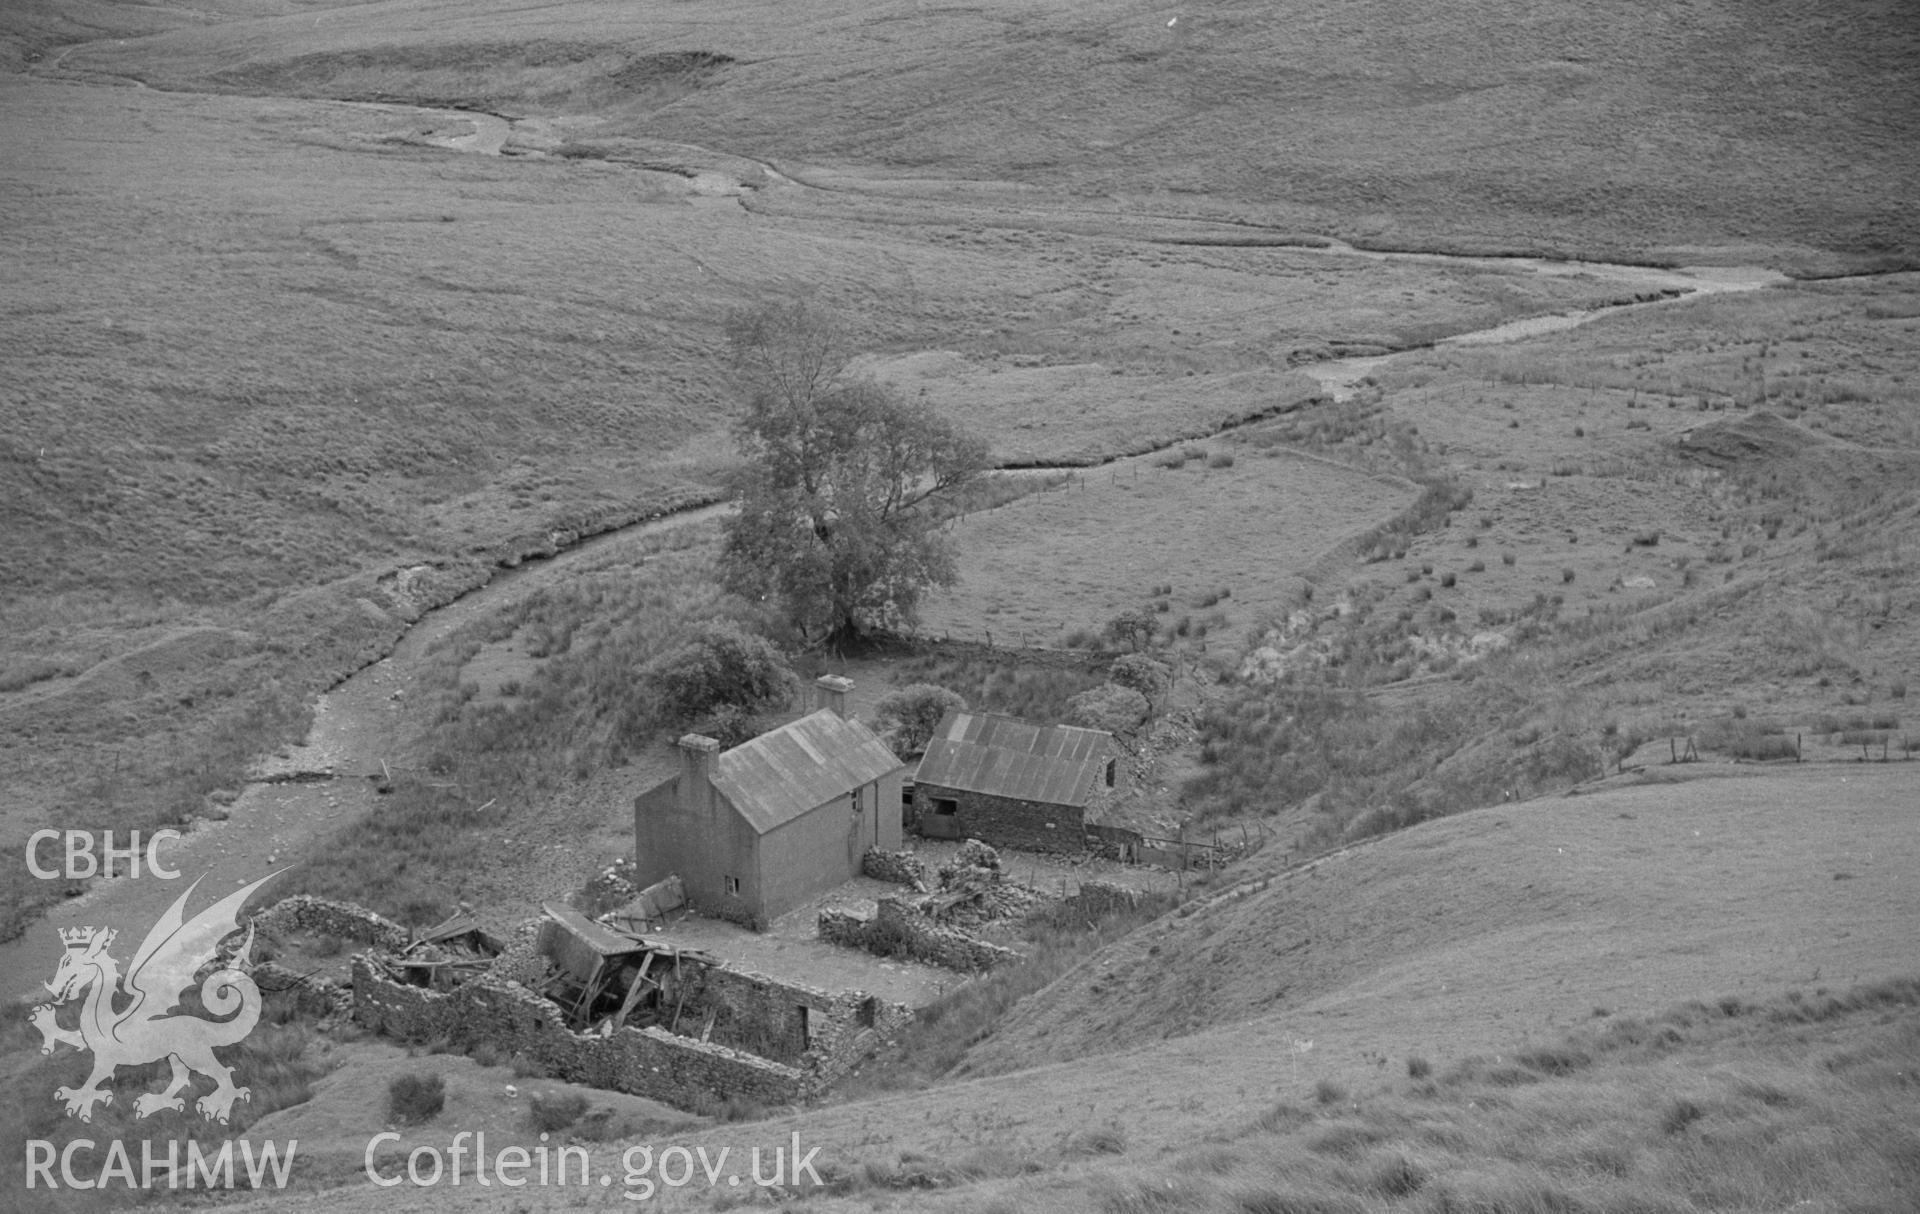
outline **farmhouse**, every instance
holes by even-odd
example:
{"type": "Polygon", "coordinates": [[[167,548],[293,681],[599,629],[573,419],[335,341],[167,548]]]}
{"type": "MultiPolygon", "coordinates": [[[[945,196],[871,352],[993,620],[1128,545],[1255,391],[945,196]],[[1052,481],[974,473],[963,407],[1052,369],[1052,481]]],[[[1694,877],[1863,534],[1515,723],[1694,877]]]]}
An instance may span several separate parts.
{"type": "Polygon", "coordinates": [[[770,920],[858,874],[867,848],[898,849],[901,841],[901,785],[905,766],[868,728],[845,717],[846,679],[826,675],[814,684],[815,712],[723,753],[714,739],[691,734],[679,739],[680,771],[635,800],[636,878],[644,885],[678,874],[688,902],[704,912],[763,928],[770,920]]]}
{"type": "Polygon", "coordinates": [[[1103,731],[1065,726],[1042,727],[995,713],[949,712],[935,730],[914,778],[912,808],[916,831],[938,838],[975,838],[994,845],[1055,852],[1078,851],[1084,847],[1086,810],[1098,790],[1114,786],[1115,765],[1110,753],[1111,735],[1103,731]]]}

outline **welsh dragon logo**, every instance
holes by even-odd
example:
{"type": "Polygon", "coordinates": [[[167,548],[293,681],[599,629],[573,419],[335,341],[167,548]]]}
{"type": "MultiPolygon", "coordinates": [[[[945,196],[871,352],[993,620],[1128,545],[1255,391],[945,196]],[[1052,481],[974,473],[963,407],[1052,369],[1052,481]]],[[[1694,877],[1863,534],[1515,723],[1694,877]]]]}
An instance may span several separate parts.
{"type": "Polygon", "coordinates": [[[166,1059],[172,1068],[169,1084],[161,1093],[144,1093],[135,1100],[135,1116],[143,1118],[164,1110],[183,1111],[182,1091],[195,1071],[215,1081],[215,1089],[195,1103],[204,1118],[227,1124],[234,1101],[250,1099],[250,1089],[232,1084],[232,1070],[217,1059],[212,1049],[242,1041],[259,1021],[261,992],[246,971],[253,940],[252,928],[231,956],[221,957],[218,944],[239,930],[239,913],[250,896],[276,873],[247,885],[183,922],[183,909],[199,883],[197,879],[148,931],[122,979],[118,963],[107,951],[118,934],[107,928],[81,927],[60,930],[65,949],[53,979],[44,984],[54,998],[34,1008],[29,1021],[43,1033],[43,1055],[62,1042],[94,1054],[93,1072],[82,1087],[55,1089],[68,1114],[91,1122],[95,1104],[111,1104],[114,1094],[102,1086],[120,1068],[166,1059]],[[179,1010],[181,997],[194,986],[194,977],[211,963],[213,970],[197,985],[201,1004],[214,1019],[179,1010]],[[76,1029],[60,1027],[56,1009],[85,993],[76,1029]]]}

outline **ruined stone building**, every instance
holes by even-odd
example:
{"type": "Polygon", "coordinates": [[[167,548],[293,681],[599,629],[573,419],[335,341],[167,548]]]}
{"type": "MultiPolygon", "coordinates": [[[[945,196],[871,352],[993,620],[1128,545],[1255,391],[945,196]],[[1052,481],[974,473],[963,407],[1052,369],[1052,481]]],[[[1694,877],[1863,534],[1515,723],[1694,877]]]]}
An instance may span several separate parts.
{"type": "Polygon", "coordinates": [[[610,928],[560,904],[547,904],[534,955],[499,957],[482,972],[448,971],[445,980],[423,981],[410,956],[376,949],[352,959],[352,991],[355,1020],[368,1028],[408,1041],[445,1040],[460,1049],[486,1043],[503,1052],[522,1055],[556,1078],[647,1096],[701,1112],[732,1098],[767,1104],[787,1104],[819,1095],[913,1019],[911,1008],[857,991],[829,991],[735,970],[708,954],[610,928]]]}
{"type": "Polygon", "coordinates": [[[911,814],[916,832],[934,838],[974,838],[993,845],[1056,852],[1072,852],[1084,849],[1087,810],[1098,793],[1113,787],[1117,773],[1108,732],[1067,726],[1042,727],[995,713],[949,712],[938,725],[914,776],[911,814]]]}
{"type": "Polygon", "coordinates": [[[690,734],[680,740],[681,771],[635,799],[636,881],[644,886],[678,873],[690,903],[700,911],[757,927],[859,874],[862,854],[870,847],[897,849],[902,839],[901,787],[905,766],[869,729],[844,714],[849,680],[826,675],[813,685],[814,712],[723,753],[713,739],[690,734]]]}

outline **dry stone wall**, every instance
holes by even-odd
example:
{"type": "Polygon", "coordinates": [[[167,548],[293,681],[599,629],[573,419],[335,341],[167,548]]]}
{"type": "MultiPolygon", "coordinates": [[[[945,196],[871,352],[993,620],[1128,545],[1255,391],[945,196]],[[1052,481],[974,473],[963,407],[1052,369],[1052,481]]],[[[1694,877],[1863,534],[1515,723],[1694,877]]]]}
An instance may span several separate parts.
{"type": "Polygon", "coordinates": [[[686,1109],[735,1096],[765,1104],[791,1103],[804,1098],[814,1086],[807,1071],[725,1046],[673,1034],[657,1027],[618,1029],[605,1036],[568,1030],[557,1005],[517,985],[482,975],[445,994],[395,982],[378,973],[365,957],[354,958],[355,1020],[371,1029],[408,1040],[443,1038],[463,1048],[485,1041],[510,1052],[523,1053],[560,1079],[651,1097],[686,1109]]]}
{"type": "Polygon", "coordinates": [[[254,917],[253,924],[258,932],[279,936],[307,933],[349,940],[389,950],[403,948],[410,940],[407,928],[359,905],[304,895],[295,895],[284,899],[254,917]]]}
{"type": "Polygon", "coordinates": [[[862,866],[863,874],[874,879],[921,889],[925,888],[926,869],[924,864],[914,853],[905,851],[892,852],[870,847],[863,855],[862,866]]]}
{"type": "Polygon", "coordinates": [[[1090,880],[1081,883],[1077,892],[1067,900],[1068,904],[1091,916],[1102,917],[1116,912],[1132,910],[1140,905],[1143,895],[1135,889],[1109,882],[1090,880]]]}
{"type": "Polygon", "coordinates": [[[393,981],[362,955],[353,961],[354,1016],[363,1026],[407,1040],[443,1038],[463,1048],[483,1041],[536,1060],[553,1075],[572,1081],[648,1096],[688,1109],[735,1096],[766,1104],[791,1103],[815,1095],[873,1053],[914,1018],[912,1009],[855,991],[834,993],[705,965],[688,974],[679,1025],[706,1027],[706,1042],[655,1026],[583,1033],[568,1029],[562,1010],[551,1001],[496,974],[481,975],[446,993],[393,981]]]}
{"type": "Polygon", "coordinates": [[[914,790],[916,816],[923,822],[933,817],[935,800],[952,800],[958,809],[953,819],[961,837],[982,840],[996,847],[1012,847],[1039,852],[1076,853],[1085,850],[1084,810],[1080,807],[988,795],[973,791],[917,783],[914,790]]]}
{"type": "Polygon", "coordinates": [[[1019,952],[979,939],[967,933],[937,925],[904,900],[890,897],[880,899],[874,916],[866,917],[829,909],[819,914],[818,933],[822,940],[846,947],[859,948],[882,956],[901,956],[965,972],[984,970],[1021,958],[1019,952]]]}
{"type": "Polygon", "coordinates": [[[884,1040],[913,1019],[912,1009],[903,1004],[886,1002],[859,991],[832,992],[730,969],[702,967],[687,985],[681,1024],[700,1023],[712,1012],[711,1041],[805,1069],[817,1075],[838,1075],[873,1053],[884,1040]]]}

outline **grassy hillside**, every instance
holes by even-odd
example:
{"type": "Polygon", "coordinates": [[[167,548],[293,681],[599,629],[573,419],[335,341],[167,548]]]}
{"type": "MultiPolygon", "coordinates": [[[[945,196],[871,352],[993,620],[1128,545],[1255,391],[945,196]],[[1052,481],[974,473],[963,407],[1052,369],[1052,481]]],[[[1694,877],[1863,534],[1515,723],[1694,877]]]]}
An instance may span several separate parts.
{"type": "Polygon", "coordinates": [[[1485,809],[1419,827],[1296,870],[1257,879],[1115,947],[1022,1008],[1004,1032],[975,1050],[964,1069],[985,1074],[1147,1044],[1168,1035],[1262,1019],[1275,1031],[1310,1006],[1321,1016],[1365,1014],[1399,1044],[1388,1053],[1430,1051],[1422,1037],[1444,1038],[1479,1012],[1507,1019],[1580,1018],[1592,1007],[1644,1006],[1647,990],[1756,994],[1818,974],[1842,984],[1883,974],[1893,940],[1920,909],[1894,876],[1916,858],[1903,805],[1912,783],[1905,769],[1842,767],[1668,784],[1654,768],[1643,782],[1594,794],[1485,809]]]}
{"type": "Polygon", "coordinates": [[[558,7],[389,0],[320,21],[302,12],[77,53],[71,66],[130,74],[167,86],[313,95],[450,99],[517,113],[609,115],[611,131],[691,140],[792,165],[821,164],[877,176],[1011,181],[1159,209],[1200,210],[1398,244],[1648,252],[1667,246],[1730,244],[1828,247],[1870,256],[1910,257],[1917,247],[1911,216],[1899,202],[1916,184],[1906,136],[1914,124],[1917,21],[1906,5],[1861,0],[1819,10],[1762,0],[1722,0],[1657,11],[1631,2],[1512,7],[1472,0],[1435,4],[1289,2],[1116,7],[1073,0],[929,10],[914,5],[735,1],[716,8],[590,1],[558,7]]]}

